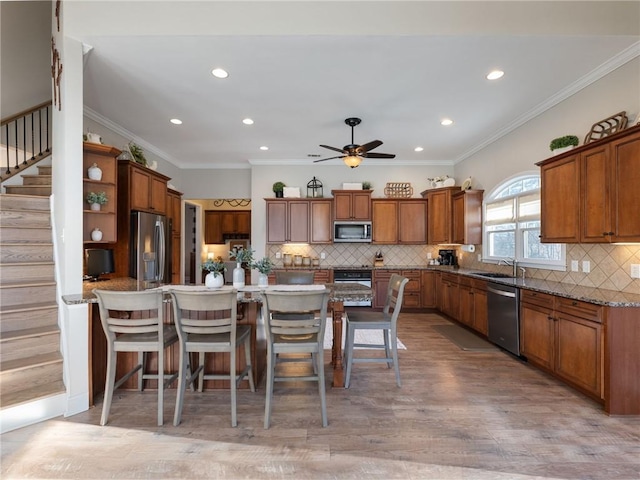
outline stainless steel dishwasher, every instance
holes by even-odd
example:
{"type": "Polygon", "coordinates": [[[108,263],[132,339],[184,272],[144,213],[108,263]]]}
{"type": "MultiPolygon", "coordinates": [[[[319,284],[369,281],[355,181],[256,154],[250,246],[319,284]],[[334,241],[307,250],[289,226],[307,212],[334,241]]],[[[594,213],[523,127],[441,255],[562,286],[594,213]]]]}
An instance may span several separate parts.
{"type": "Polygon", "coordinates": [[[517,287],[489,282],[487,289],[488,313],[488,339],[492,342],[517,356],[520,356],[520,349],[519,332],[520,328],[519,317],[519,290],[517,287]]]}

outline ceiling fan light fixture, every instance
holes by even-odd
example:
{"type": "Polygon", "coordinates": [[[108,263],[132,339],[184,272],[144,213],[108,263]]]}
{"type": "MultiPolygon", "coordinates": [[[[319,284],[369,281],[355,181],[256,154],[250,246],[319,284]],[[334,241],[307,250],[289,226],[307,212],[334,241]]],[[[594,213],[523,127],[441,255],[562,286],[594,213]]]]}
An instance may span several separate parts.
{"type": "Polygon", "coordinates": [[[344,163],[351,168],[355,168],[359,166],[362,160],[362,158],[358,156],[354,155],[351,155],[344,157],[344,163]]]}

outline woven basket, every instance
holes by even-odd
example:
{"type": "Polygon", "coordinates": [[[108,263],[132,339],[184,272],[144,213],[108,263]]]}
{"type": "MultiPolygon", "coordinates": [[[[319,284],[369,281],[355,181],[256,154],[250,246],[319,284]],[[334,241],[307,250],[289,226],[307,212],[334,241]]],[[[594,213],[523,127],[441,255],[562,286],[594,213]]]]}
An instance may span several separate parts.
{"type": "Polygon", "coordinates": [[[393,198],[410,198],[413,194],[413,189],[410,183],[387,183],[383,193],[388,197],[393,198]]]}

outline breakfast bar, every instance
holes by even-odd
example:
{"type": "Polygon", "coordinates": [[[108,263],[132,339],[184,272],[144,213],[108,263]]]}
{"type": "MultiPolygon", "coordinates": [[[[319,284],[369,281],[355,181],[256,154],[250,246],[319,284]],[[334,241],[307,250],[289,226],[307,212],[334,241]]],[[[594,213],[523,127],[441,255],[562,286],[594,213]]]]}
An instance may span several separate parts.
{"type": "MultiPolygon", "coordinates": [[[[148,282],[140,282],[132,278],[119,278],[98,282],[85,282],[82,295],[70,295],[62,297],[67,304],[89,303],[89,397],[92,404],[95,396],[103,391],[106,372],[106,342],[100,321],[97,300],[93,293],[94,289],[126,291],[137,291],[158,288],[165,290],[172,288],[207,289],[201,285],[160,285],[148,282]]],[[[330,307],[332,312],[333,342],[331,360],[333,375],[333,386],[340,388],[344,386],[344,373],[342,345],[344,301],[359,301],[373,298],[373,289],[357,284],[339,284],[329,283],[325,285],[330,290],[330,307]]],[[[254,366],[254,381],[259,382],[266,365],[266,342],[263,319],[261,313],[261,287],[249,285],[240,289],[238,293],[238,324],[251,325],[251,359],[254,366]]],[[[212,354],[207,357],[206,370],[212,371],[228,369],[228,358],[222,354],[212,354]]],[[[165,371],[170,372],[177,371],[179,358],[178,345],[172,345],[166,358],[165,371]]],[[[130,370],[137,361],[132,354],[121,354],[118,365],[118,376],[130,370]]],[[[205,384],[205,388],[228,388],[227,380],[208,380],[205,384]]],[[[172,310],[167,300],[164,315],[167,323],[172,322],[172,310]]],[[[123,384],[123,388],[136,389],[136,378],[130,378],[123,384]]],[[[151,353],[148,365],[149,370],[157,369],[157,359],[151,353]]],[[[244,369],[244,354],[238,355],[238,369],[244,369]]],[[[240,388],[249,388],[246,380],[240,384],[240,388]]],[[[155,387],[155,380],[149,380],[151,389],[155,387]]]]}

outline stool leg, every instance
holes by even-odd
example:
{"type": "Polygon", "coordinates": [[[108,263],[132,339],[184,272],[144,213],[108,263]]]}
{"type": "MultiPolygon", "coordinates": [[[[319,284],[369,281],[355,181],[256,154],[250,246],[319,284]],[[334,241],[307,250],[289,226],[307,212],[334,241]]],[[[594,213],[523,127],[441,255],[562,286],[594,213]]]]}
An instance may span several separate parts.
{"type": "Polygon", "coordinates": [[[112,347],[109,347],[107,354],[107,368],[105,385],[105,389],[102,414],[100,423],[103,427],[107,422],[110,410],[113,395],[115,383],[117,360],[117,352],[114,351],[112,347]]]}

